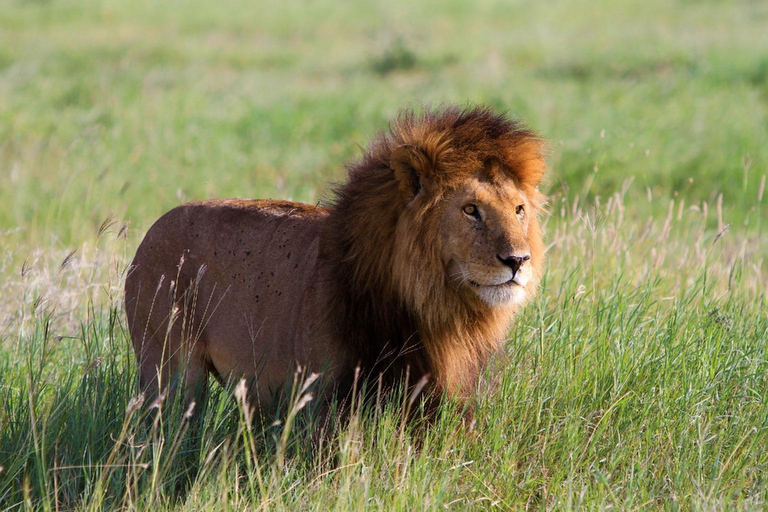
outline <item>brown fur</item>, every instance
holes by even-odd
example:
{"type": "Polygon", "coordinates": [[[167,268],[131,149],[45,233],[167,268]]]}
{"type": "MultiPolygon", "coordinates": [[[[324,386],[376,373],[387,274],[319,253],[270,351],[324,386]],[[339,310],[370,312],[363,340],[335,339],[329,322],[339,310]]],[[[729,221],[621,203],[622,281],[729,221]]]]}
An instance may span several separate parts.
{"type": "Polygon", "coordinates": [[[545,171],[539,138],[513,121],[484,108],[461,109],[450,107],[421,113],[404,112],[389,131],[375,138],[361,160],[349,166],[349,180],[337,188],[335,201],[328,209],[281,201],[222,200],[188,204],[170,211],[154,225],[140,246],[126,284],[126,304],[131,335],[139,358],[142,387],[151,392],[164,387],[177,369],[187,369],[187,387],[213,373],[223,379],[253,376],[252,391],[262,399],[281,387],[299,364],[329,376],[332,393],[347,393],[358,365],[366,377],[394,384],[407,373],[413,381],[429,374],[431,392],[465,398],[474,394],[479,372],[503,339],[516,309],[534,293],[543,268],[544,252],[537,218],[543,199],[537,187],[545,171]],[[531,279],[518,288],[512,271],[499,258],[526,253],[531,259],[521,267],[531,279]],[[483,222],[460,212],[466,201],[477,203],[483,222]],[[515,296],[515,301],[494,298],[515,296]]]}

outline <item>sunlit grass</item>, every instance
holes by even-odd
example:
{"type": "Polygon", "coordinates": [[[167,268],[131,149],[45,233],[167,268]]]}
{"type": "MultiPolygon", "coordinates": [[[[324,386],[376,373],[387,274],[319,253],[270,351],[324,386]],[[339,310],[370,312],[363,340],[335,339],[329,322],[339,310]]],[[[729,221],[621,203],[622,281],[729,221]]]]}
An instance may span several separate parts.
{"type": "Polygon", "coordinates": [[[619,194],[607,206],[583,208],[564,198],[554,198],[546,228],[552,241],[548,272],[540,297],[521,314],[506,346],[487,373],[478,398],[477,432],[470,434],[459,425],[459,415],[446,412],[431,429],[403,428],[399,401],[377,415],[374,403],[362,408],[342,431],[318,448],[301,420],[290,435],[282,435],[294,421],[284,416],[256,423],[239,397],[212,384],[211,395],[190,420],[185,403],[167,402],[153,418],[145,419],[137,401],[136,369],[122,319],[119,291],[123,241],[94,233],[79,259],[73,257],[63,269],[58,258],[42,259],[15,284],[22,301],[5,344],[2,427],[0,435],[0,498],[7,507],[49,508],[242,508],[330,510],[439,508],[594,507],[642,508],[672,503],[685,507],[761,508],[765,504],[768,430],[767,282],[763,262],[767,240],[752,233],[710,230],[702,212],[689,209],[668,219],[627,220],[619,194]],[[71,293],[38,299],[46,266],[71,293]]]}

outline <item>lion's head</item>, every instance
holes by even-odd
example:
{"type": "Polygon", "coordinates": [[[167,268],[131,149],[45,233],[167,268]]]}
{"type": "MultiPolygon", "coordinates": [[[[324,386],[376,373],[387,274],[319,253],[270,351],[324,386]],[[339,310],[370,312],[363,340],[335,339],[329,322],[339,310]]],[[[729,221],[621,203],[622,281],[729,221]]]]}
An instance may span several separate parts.
{"type": "Polygon", "coordinates": [[[436,286],[445,285],[447,295],[452,291],[469,305],[477,305],[477,298],[485,307],[504,308],[523,303],[536,288],[543,261],[540,230],[537,219],[543,198],[537,187],[545,169],[539,139],[513,122],[483,108],[467,111],[451,110],[419,116],[409,115],[402,116],[382,147],[389,148],[389,166],[398,185],[402,210],[396,231],[394,260],[400,264],[394,275],[408,275],[400,290],[417,301],[430,300],[412,288],[417,281],[434,295],[436,286]],[[410,273],[407,268],[418,269],[418,274],[410,273]],[[430,286],[423,277],[432,281],[430,286]]]}
{"type": "MultiPolygon", "coordinates": [[[[420,217],[433,235],[426,239],[435,249],[439,247],[439,258],[446,283],[467,300],[478,298],[489,307],[503,307],[523,303],[535,286],[536,274],[533,270],[541,265],[540,252],[531,250],[540,238],[536,216],[538,207],[536,191],[526,190],[521,180],[517,180],[506,164],[493,157],[484,160],[474,173],[467,173],[449,187],[434,183],[414,168],[422,162],[420,151],[413,146],[405,145],[394,150],[392,167],[403,173],[411,172],[420,178],[419,188],[414,197],[413,209],[418,209],[422,200],[424,204],[420,217]]],[[[403,232],[401,239],[410,242],[401,255],[403,261],[410,260],[410,265],[414,267],[413,256],[424,252],[412,250],[418,242],[403,232]]],[[[401,221],[408,231],[414,229],[414,218],[404,216],[401,221]]]]}
{"type": "Polygon", "coordinates": [[[358,325],[376,326],[376,332],[361,330],[359,338],[392,337],[404,321],[418,331],[433,359],[439,360],[444,373],[462,373],[460,358],[474,368],[502,339],[515,308],[532,296],[542,272],[544,252],[538,219],[544,198],[537,189],[545,170],[541,139],[515,122],[486,108],[463,109],[450,107],[438,110],[401,114],[388,132],[376,137],[363,157],[349,168],[349,181],[338,189],[328,229],[334,261],[339,262],[335,271],[351,313],[363,311],[358,325]],[[447,356],[448,344],[454,357],[447,356]],[[459,346],[456,339],[466,340],[459,346]]]}

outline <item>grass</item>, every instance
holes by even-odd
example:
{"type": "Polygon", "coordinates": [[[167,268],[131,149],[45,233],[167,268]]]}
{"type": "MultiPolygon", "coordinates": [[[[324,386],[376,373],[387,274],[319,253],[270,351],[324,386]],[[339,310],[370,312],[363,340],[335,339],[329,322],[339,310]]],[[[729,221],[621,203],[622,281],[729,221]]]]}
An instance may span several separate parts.
{"type": "Polygon", "coordinates": [[[768,161],[768,8],[759,2],[506,2],[375,3],[295,2],[173,3],[68,0],[0,2],[0,354],[0,510],[169,509],[433,510],[442,509],[764,509],[768,501],[768,291],[765,178],[768,161]],[[323,199],[327,181],[343,178],[343,164],[405,104],[446,102],[484,102],[514,112],[551,141],[550,215],[546,222],[550,266],[540,296],[519,316],[504,350],[489,368],[478,398],[478,433],[462,432],[450,410],[426,433],[416,434],[400,423],[395,404],[381,412],[365,407],[331,445],[311,451],[301,420],[254,425],[236,399],[215,385],[199,419],[186,419],[184,404],[167,403],[152,422],[136,406],[136,372],[120,304],[123,272],[143,234],[157,216],[181,201],[210,197],[278,197],[313,202],[323,199]]]}

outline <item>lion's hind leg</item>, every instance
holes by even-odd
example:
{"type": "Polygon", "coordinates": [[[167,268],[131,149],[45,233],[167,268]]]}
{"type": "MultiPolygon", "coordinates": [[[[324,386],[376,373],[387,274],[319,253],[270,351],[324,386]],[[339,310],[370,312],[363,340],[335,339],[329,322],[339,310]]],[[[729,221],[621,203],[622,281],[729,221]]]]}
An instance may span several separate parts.
{"type": "MultiPolygon", "coordinates": [[[[129,329],[137,358],[139,375],[139,385],[145,401],[151,408],[159,408],[179,397],[177,391],[182,390],[183,406],[188,409],[193,401],[199,404],[207,385],[208,371],[203,343],[199,332],[196,336],[190,335],[185,315],[180,314],[181,309],[176,303],[164,304],[156,300],[141,304],[137,292],[134,305],[126,301],[129,321],[129,329]]],[[[163,287],[160,283],[158,291],[163,287]]]]}

